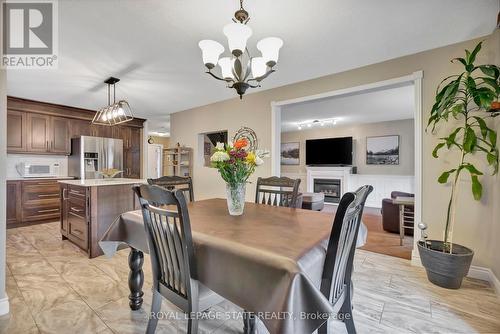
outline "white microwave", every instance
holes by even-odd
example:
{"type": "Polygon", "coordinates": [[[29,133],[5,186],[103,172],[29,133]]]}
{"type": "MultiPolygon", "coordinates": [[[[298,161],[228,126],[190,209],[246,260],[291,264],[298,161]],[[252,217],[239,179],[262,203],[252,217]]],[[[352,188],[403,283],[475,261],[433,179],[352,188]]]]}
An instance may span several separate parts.
{"type": "Polygon", "coordinates": [[[57,177],[59,174],[59,170],[60,166],[59,163],[49,164],[35,164],[19,163],[16,168],[21,177],[26,178],[54,177],[57,177]]]}

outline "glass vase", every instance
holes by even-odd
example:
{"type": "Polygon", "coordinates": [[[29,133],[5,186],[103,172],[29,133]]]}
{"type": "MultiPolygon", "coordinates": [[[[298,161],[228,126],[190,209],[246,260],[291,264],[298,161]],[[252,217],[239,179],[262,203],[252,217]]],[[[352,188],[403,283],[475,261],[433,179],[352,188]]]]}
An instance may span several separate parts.
{"type": "Polygon", "coordinates": [[[233,216],[238,216],[243,214],[244,207],[245,203],[245,195],[246,183],[242,183],[232,184],[226,183],[227,199],[227,203],[229,214],[233,216]]]}

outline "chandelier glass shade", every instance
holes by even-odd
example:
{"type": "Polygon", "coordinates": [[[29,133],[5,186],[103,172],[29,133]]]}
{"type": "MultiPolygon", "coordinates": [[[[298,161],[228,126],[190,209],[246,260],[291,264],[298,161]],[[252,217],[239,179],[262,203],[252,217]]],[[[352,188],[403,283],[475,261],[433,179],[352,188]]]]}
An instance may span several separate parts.
{"type": "Polygon", "coordinates": [[[279,50],[283,46],[283,42],[280,38],[274,37],[265,38],[259,41],[256,45],[262,56],[257,57],[252,57],[247,47],[248,40],[252,35],[252,29],[246,24],[249,19],[248,13],[243,8],[242,0],[240,0],[240,8],[235,14],[234,22],[224,26],[223,32],[227,39],[230,55],[219,58],[224,52],[224,47],[218,42],[211,40],[203,40],[199,42],[199,46],[202,51],[202,56],[204,64],[208,70],[207,73],[217,80],[225,81],[228,88],[234,88],[237,92],[241,99],[248,88],[253,88],[260,87],[260,82],[276,70],[272,69],[277,63],[279,56],[279,50]],[[217,65],[220,67],[220,75],[215,74],[214,70],[217,65]]]}
{"type": "Polygon", "coordinates": [[[115,99],[116,95],[115,84],[121,79],[111,77],[104,81],[108,86],[108,105],[97,110],[97,111],[92,121],[92,124],[112,126],[124,123],[130,121],[134,119],[131,108],[129,104],[126,100],[119,100],[117,103],[115,99]],[[113,103],[111,103],[111,87],[113,91],[113,103]]]}

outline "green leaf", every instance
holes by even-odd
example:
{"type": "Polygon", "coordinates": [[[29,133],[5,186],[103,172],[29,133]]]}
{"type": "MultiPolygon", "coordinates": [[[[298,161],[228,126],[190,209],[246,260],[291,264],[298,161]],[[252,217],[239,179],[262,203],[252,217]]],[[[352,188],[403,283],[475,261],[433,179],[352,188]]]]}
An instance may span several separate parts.
{"type": "Polygon", "coordinates": [[[482,185],[479,180],[477,175],[473,175],[471,176],[472,182],[472,192],[475,200],[480,200],[482,196],[482,185]]]}
{"type": "Polygon", "coordinates": [[[439,177],[438,180],[438,182],[442,184],[447,183],[449,177],[451,173],[455,172],[457,170],[455,169],[451,169],[451,170],[443,172],[439,177]]]}
{"type": "Polygon", "coordinates": [[[487,153],[487,160],[489,165],[493,165],[494,163],[498,161],[496,156],[495,155],[491,153],[487,153]]]}
{"type": "Polygon", "coordinates": [[[497,97],[497,96],[496,92],[486,87],[482,87],[475,89],[471,89],[471,91],[474,101],[476,105],[486,110],[490,110],[491,104],[497,97]]]}
{"type": "Polygon", "coordinates": [[[499,68],[495,65],[481,65],[477,67],[486,75],[493,78],[493,79],[498,80],[499,76],[500,76],[500,72],[499,68]]]}
{"type": "Polygon", "coordinates": [[[434,149],[432,153],[432,155],[434,158],[438,158],[438,151],[447,144],[443,142],[444,143],[439,143],[434,149]]]}
{"type": "Polygon", "coordinates": [[[481,117],[475,116],[474,117],[478,123],[480,127],[481,133],[483,139],[486,138],[487,135],[489,130],[490,130],[486,124],[486,123],[481,117]]]}
{"type": "Polygon", "coordinates": [[[496,131],[492,130],[490,130],[488,136],[489,134],[489,140],[492,147],[496,147],[497,139],[497,135],[496,131]]]}
{"type": "MultiPolygon", "coordinates": [[[[469,65],[473,65],[474,62],[476,57],[477,53],[481,50],[482,42],[479,42],[476,46],[472,53],[468,54],[467,58],[467,62],[469,65]]],[[[468,53],[467,49],[466,52],[467,53],[468,53]]]]}
{"type": "Polygon", "coordinates": [[[484,174],[480,171],[473,165],[469,163],[470,164],[464,164],[460,167],[463,169],[464,169],[468,170],[471,175],[482,175],[484,174]]]}
{"type": "Polygon", "coordinates": [[[477,138],[475,133],[473,129],[469,127],[466,131],[465,134],[464,139],[463,148],[466,153],[471,153],[476,145],[477,141],[477,138]]]}
{"type": "Polygon", "coordinates": [[[463,58],[455,58],[451,60],[453,62],[458,61],[464,65],[465,68],[468,65],[466,60],[463,58]]]}
{"type": "Polygon", "coordinates": [[[493,88],[496,93],[498,94],[500,91],[500,86],[497,81],[497,80],[491,78],[485,77],[480,77],[475,79],[476,80],[481,80],[482,82],[478,84],[486,84],[493,88]]]}

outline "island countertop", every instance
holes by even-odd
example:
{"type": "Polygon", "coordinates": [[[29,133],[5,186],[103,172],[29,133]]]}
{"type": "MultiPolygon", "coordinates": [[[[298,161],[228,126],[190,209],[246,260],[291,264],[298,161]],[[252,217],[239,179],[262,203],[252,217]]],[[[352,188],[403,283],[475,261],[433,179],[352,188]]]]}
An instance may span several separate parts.
{"type": "Polygon", "coordinates": [[[96,179],[74,180],[59,180],[58,182],[63,184],[67,184],[75,186],[92,187],[110,186],[121,185],[145,184],[148,182],[143,179],[119,178],[112,178],[110,179],[96,179]]]}

